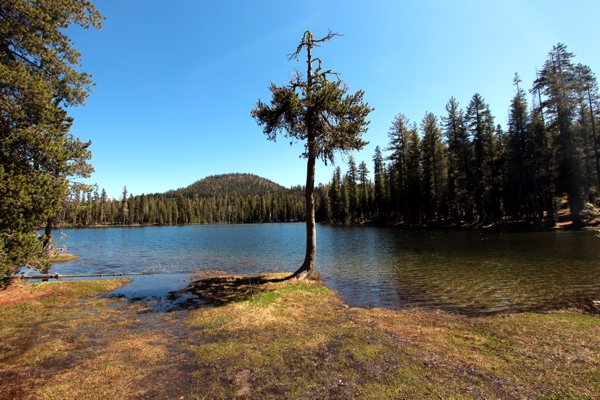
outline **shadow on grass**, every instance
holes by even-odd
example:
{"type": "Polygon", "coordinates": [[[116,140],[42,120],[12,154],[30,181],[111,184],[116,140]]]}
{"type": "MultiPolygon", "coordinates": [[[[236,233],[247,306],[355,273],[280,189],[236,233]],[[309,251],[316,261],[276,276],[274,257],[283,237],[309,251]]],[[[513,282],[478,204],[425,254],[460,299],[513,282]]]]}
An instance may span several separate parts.
{"type": "Polygon", "coordinates": [[[265,284],[270,283],[282,282],[289,279],[291,275],[278,274],[276,275],[248,277],[241,276],[222,276],[202,279],[191,283],[183,290],[194,295],[205,305],[221,306],[233,302],[237,302],[244,301],[266,290],[265,284]]]}

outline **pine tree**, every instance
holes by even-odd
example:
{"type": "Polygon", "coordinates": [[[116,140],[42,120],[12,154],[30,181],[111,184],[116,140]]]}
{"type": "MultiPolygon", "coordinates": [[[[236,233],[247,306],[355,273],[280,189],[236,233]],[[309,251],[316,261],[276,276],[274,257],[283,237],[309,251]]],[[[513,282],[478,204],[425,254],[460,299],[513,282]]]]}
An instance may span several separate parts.
{"type": "Polygon", "coordinates": [[[407,160],[406,158],[407,172],[406,180],[407,182],[407,208],[408,221],[412,223],[418,223],[423,217],[423,204],[421,183],[422,183],[421,149],[420,138],[415,124],[409,132],[409,136],[407,146],[407,160]]]}
{"type": "Polygon", "coordinates": [[[488,222],[492,218],[493,208],[491,204],[491,197],[493,170],[494,148],[494,135],[495,127],[489,106],[485,103],[483,98],[479,94],[475,94],[472,98],[467,109],[465,116],[465,122],[471,139],[473,151],[473,161],[470,167],[473,172],[473,196],[478,216],[483,223],[488,222]]]}
{"type": "Polygon", "coordinates": [[[370,217],[369,196],[370,188],[369,171],[366,163],[363,161],[359,164],[358,171],[358,177],[360,184],[360,195],[359,193],[360,201],[360,219],[363,220],[370,217]]]}
{"type": "Polygon", "coordinates": [[[586,191],[590,193],[589,201],[593,203],[598,193],[600,182],[600,161],[598,147],[598,138],[596,130],[596,123],[598,111],[598,104],[600,100],[596,79],[590,68],[581,64],[574,66],[577,77],[576,85],[577,101],[579,106],[578,125],[577,130],[584,143],[583,144],[586,168],[586,191]]]}
{"type": "Polygon", "coordinates": [[[318,199],[317,204],[317,214],[316,216],[317,220],[325,222],[331,222],[332,216],[329,194],[329,186],[320,184],[316,190],[317,195],[316,198],[318,199]]]}
{"type": "Polygon", "coordinates": [[[106,191],[103,187],[101,194],[100,201],[100,212],[99,223],[104,225],[105,221],[106,211],[108,197],[106,191]]]}
{"type": "Polygon", "coordinates": [[[341,179],[340,193],[341,197],[340,204],[340,223],[346,224],[350,222],[350,211],[349,184],[349,180],[346,174],[343,179],[341,179]]]}
{"type": "Polygon", "coordinates": [[[346,177],[348,186],[349,212],[349,216],[350,222],[354,223],[358,221],[359,217],[359,203],[360,205],[359,195],[357,187],[358,176],[358,172],[355,160],[352,154],[348,158],[348,171],[346,177]]]}
{"type": "Polygon", "coordinates": [[[299,269],[292,276],[303,279],[313,274],[316,264],[316,239],[314,191],[315,167],[317,159],[333,162],[336,150],[343,153],[361,149],[368,143],[362,140],[362,134],[366,132],[368,123],[365,119],[372,110],[363,100],[364,92],[360,91],[354,94],[347,94],[348,88],[341,80],[331,81],[327,78],[333,74],[330,70],[323,70],[319,58],[312,59],[312,49],[338,35],[332,32],[320,39],[315,39],[310,31],[306,31],[297,49],[288,59],[297,59],[304,48],[307,52],[307,72],[305,81],[298,73],[288,86],[278,86],[271,84],[272,99],[270,105],[258,101],[251,114],[262,127],[269,140],[275,140],[278,133],[283,133],[285,137],[295,140],[306,140],[304,155],[307,159],[307,179],[305,188],[306,218],[306,249],[305,260],[299,269]],[[314,62],[319,64],[313,72],[314,62]]]}
{"type": "Polygon", "coordinates": [[[123,190],[121,204],[121,210],[120,208],[121,215],[122,225],[125,225],[127,222],[129,212],[128,203],[128,191],[126,185],[123,190]]]}
{"type": "Polygon", "coordinates": [[[337,222],[340,222],[342,218],[342,206],[341,183],[341,170],[339,166],[334,171],[331,183],[329,187],[329,195],[331,211],[331,219],[337,222]]]}
{"type": "Polygon", "coordinates": [[[493,221],[494,223],[498,223],[504,216],[502,199],[504,196],[504,188],[502,184],[505,180],[504,174],[506,167],[506,151],[505,146],[506,140],[506,136],[500,124],[498,124],[495,128],[492,146],[491,165],[491,209],[493,221]]]}
{"type": "Polygon", "coordinates": [[[98,191],[98,186],[94,185],[92,200],[91,222],[92,225],[97,225],[98,221],[100,195],[98,191]]]}
{"type": "Polygon", "coordinates": [[[446,168],[445,149],[442,143],[440,130],[437,118],[431,113],[426,113],[421,123],[422,139],[421,144],[422,170],[423,208],[426,218],[431,219],[436,218],[441,219],[446,189],[446,168]]]}
{"type": "MultiPolygon", "coordinates": [[[[555,180],[556,170],[554,152],[554,138],[550,132],[545,121],[543,104],[540,86],[534,87],[529,91],[533,95],[534,103],[530,118],[531,121],[530,128],[534,154],[533,161],[536,179],[534,189],[538,202],[535,204],[542,204],[542,206],[535,210],[538,215],[538,220],[542,222],[544,215],[544,209],[547,213],[547,221],[549,226],[554,226],[556,222],[555,215],[555,180]]],[[[539,76],[536,70],[536,75],[539,76]]]]}
{"type": "Polygon", "coordinates": [[[555,152],[557,169],[555,177],[556,187],[559,193],[567,193],[572,220],[575,225],[581,224],[579,214],[583,207],[583,202],[586,195],[584,187],[583,176],[582,153],[578,150],[575,138],[573,124],[576,107],[576,73],[572,62],[573,54],[567,51],[565,45],[558,43],[550,52],[548,58],[534,83],[533,90],[546,97],[541,103],[544,110],[544,115],[549,118],[548,127],[556,145],[555,152]]]}
{"type": "Polygon", "coordinates": [[[446,140],[448,151],[448,201],[451,213],[457,225],[460,224],[463,218],[472,219],[472,171],[471,166],[473,162],[473,154],[472,147],[465,124],[463,111],[459,109],[459,104],[452,96],[446,106],[447,116],[442,118],[444,133],[446,140]]]}
{"type": "Polygon", "coordinates": [[[390,169],[392,169],[390,188],[392,193],[391,200],[391,205],[393,209],[401,218],[406,219],[407,211],[407,156],[410,133],[410,121],[402,114],[397,114],[388,133],[390,140],[388,147],[384,150],[391,151],[391,153],[388,157],[391,163],[390,169]]]}
{"type": "Polygon", "coordinates": [[[529,114],[525,92],[519,87],[520,79],[515,73],[514,83],[517,91],[510,105],[508,121],[508,163],[507,170],[510,187],[507,188],[509,202],[505,205],[512,216],[513,220],[518,221],[525,217],[529,219],[534,217],[535,202],[536,202],[534,186],[535,178],[535,170],[533,164],[534,143],[531,137],[529,114]]]}
{"type": "Polygon", "coordinates": [[[78,71],[80,56],[64,32],[71,25],[100,28],[102,17],[90,2],[59,0],[50,2],[11,0],[0,1],[0,108],[2,112],[0,118],[0,206],[0,273],[11,273],[25,266],[42,269],[49,267],[44,259],[49,249],[42,249],[43,242],[36,238],[35,226],[46,225],[46,234],[42,240],[49,244],[52,225],[69,193],[69,179],[76,177],[88,177],[93,170],[87,162],[91,157],[88,143],[82,142],[69,133],[73,120],[67,113],[68,108],[84,104],[92,83],[88,74],[78,71]]]}
{"type": "Polygon", "coordinates": [[[377,145],[373,159],[374,167],[374,208],[375,206],[374,215],[381,221],[383,221],[387,209],[386,204],[387,191],[386,184],[386,170],[383,156],[380,147],[377,145]]]}

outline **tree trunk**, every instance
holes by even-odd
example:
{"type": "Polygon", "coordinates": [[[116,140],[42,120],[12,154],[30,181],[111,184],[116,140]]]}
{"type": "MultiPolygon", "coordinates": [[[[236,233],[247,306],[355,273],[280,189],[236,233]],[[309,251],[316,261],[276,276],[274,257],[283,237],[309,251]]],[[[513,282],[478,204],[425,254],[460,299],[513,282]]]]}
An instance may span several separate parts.
{"type": "Polygon", "coordinates": [[[53,222],[52,218],[48,218],[47,220],[47,224],[45,228],[45,238],[43,244],[43,249],[44,255],[49,255],[49,253],[51,242],[51,235],[53,226],[53,222]]]}
{"type": "MultiPolygon", "coordinates": [[[[51,234],[53,226],[53,221],[52,217],[47,219],[47,224],[45,228],[45,238],[43,244],[43,254],[45,258],[51,255],[50,251],[52,242],[51,239],[51,234]]],[[[48,273],[51,265],[46,263],[41,271],[44,275],[48,273]]],[[[43,279],[42,282],[47,282],[49,279],[43,279]]]]}
{"type": "MultiPolygon", "coordinates": [[[[301,280],[308,278],[314,273],[316,264],[316,237],[315,214],[314,189],[315,172],[316,156],[314,128],[312,115],[307,115],[307,138],[308,150],[307,173],[305,193],[306,233],[306,248],[305,259],[302,265],[291,277],[301,280]]],[[[309,96],[313,85],[312,62],[312,49],[313,43],[309,41],[306,47],[307,51],[307,97],[309,96]]]]}
{"type": "Polygon", "coordinates": [[[307,165],[307,175],[305,193],[306,219],[306,251],[304,261],[302,265],[292,276],[292,278],[305,279],[309,277],[315,272],[317,243],[316,238],[315,208],[314,195],[315,168],[316,158],[310,150],[313,146],[309,144],[309,155],[307,165]]]}

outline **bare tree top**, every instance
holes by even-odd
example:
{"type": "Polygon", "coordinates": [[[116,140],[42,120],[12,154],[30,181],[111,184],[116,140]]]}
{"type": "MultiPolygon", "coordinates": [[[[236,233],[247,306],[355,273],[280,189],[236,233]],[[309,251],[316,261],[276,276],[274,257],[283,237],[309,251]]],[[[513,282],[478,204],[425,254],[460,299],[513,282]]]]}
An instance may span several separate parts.
{"type": "Polygon", "coordinates": [[[308,29],[304,34],[302,39],[295,52],[289,55],[288,56],[288,60],[297,59],[295,60],[299,61],[299,55],[303,48],[307,48],[309,49],[313,47],[320,47],[320,43],[322,43],[331,39],[336,36],[345,36],[341,34],[329,30],[328,34],[324,37],[320,39],[314,39],[312,32],[308,29]]]}

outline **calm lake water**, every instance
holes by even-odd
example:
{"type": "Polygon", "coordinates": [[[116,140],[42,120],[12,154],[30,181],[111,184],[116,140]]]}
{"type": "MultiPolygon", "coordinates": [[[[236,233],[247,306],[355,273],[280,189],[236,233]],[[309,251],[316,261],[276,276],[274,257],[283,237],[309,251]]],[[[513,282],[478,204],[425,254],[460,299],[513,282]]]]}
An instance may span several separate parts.
{"type": "MultiPolygon", "coordinates": [[[[581,297],[600,297],[600,240],[591,232],[553,232],[504,234],[494,233],[404,230],[394,227],[317,225],[318,249],[317,267],[328,286],[339,291],[351,306],[381,306],[394,308],[409,305],[428,306],[466,313],[486,313],[504,311],[544,310],[568,306],[581,297]]],[[[88,229],[71,229],[62,231],[70,237],[64,242],[69,252],[80,256],[79,260],[54,266],[52,272],[62,274],[75,273],[160,272],[164,274],[182,274],[204,269],[221,269],[235,273],[252,274],[277,271],[294,271],[304,259],[305,227],[303,223],[281,223],[277,224],[213,225],[88,229]]],[[[137,278],[137,283],[143,291],[144,278],[137,278]]]]}

